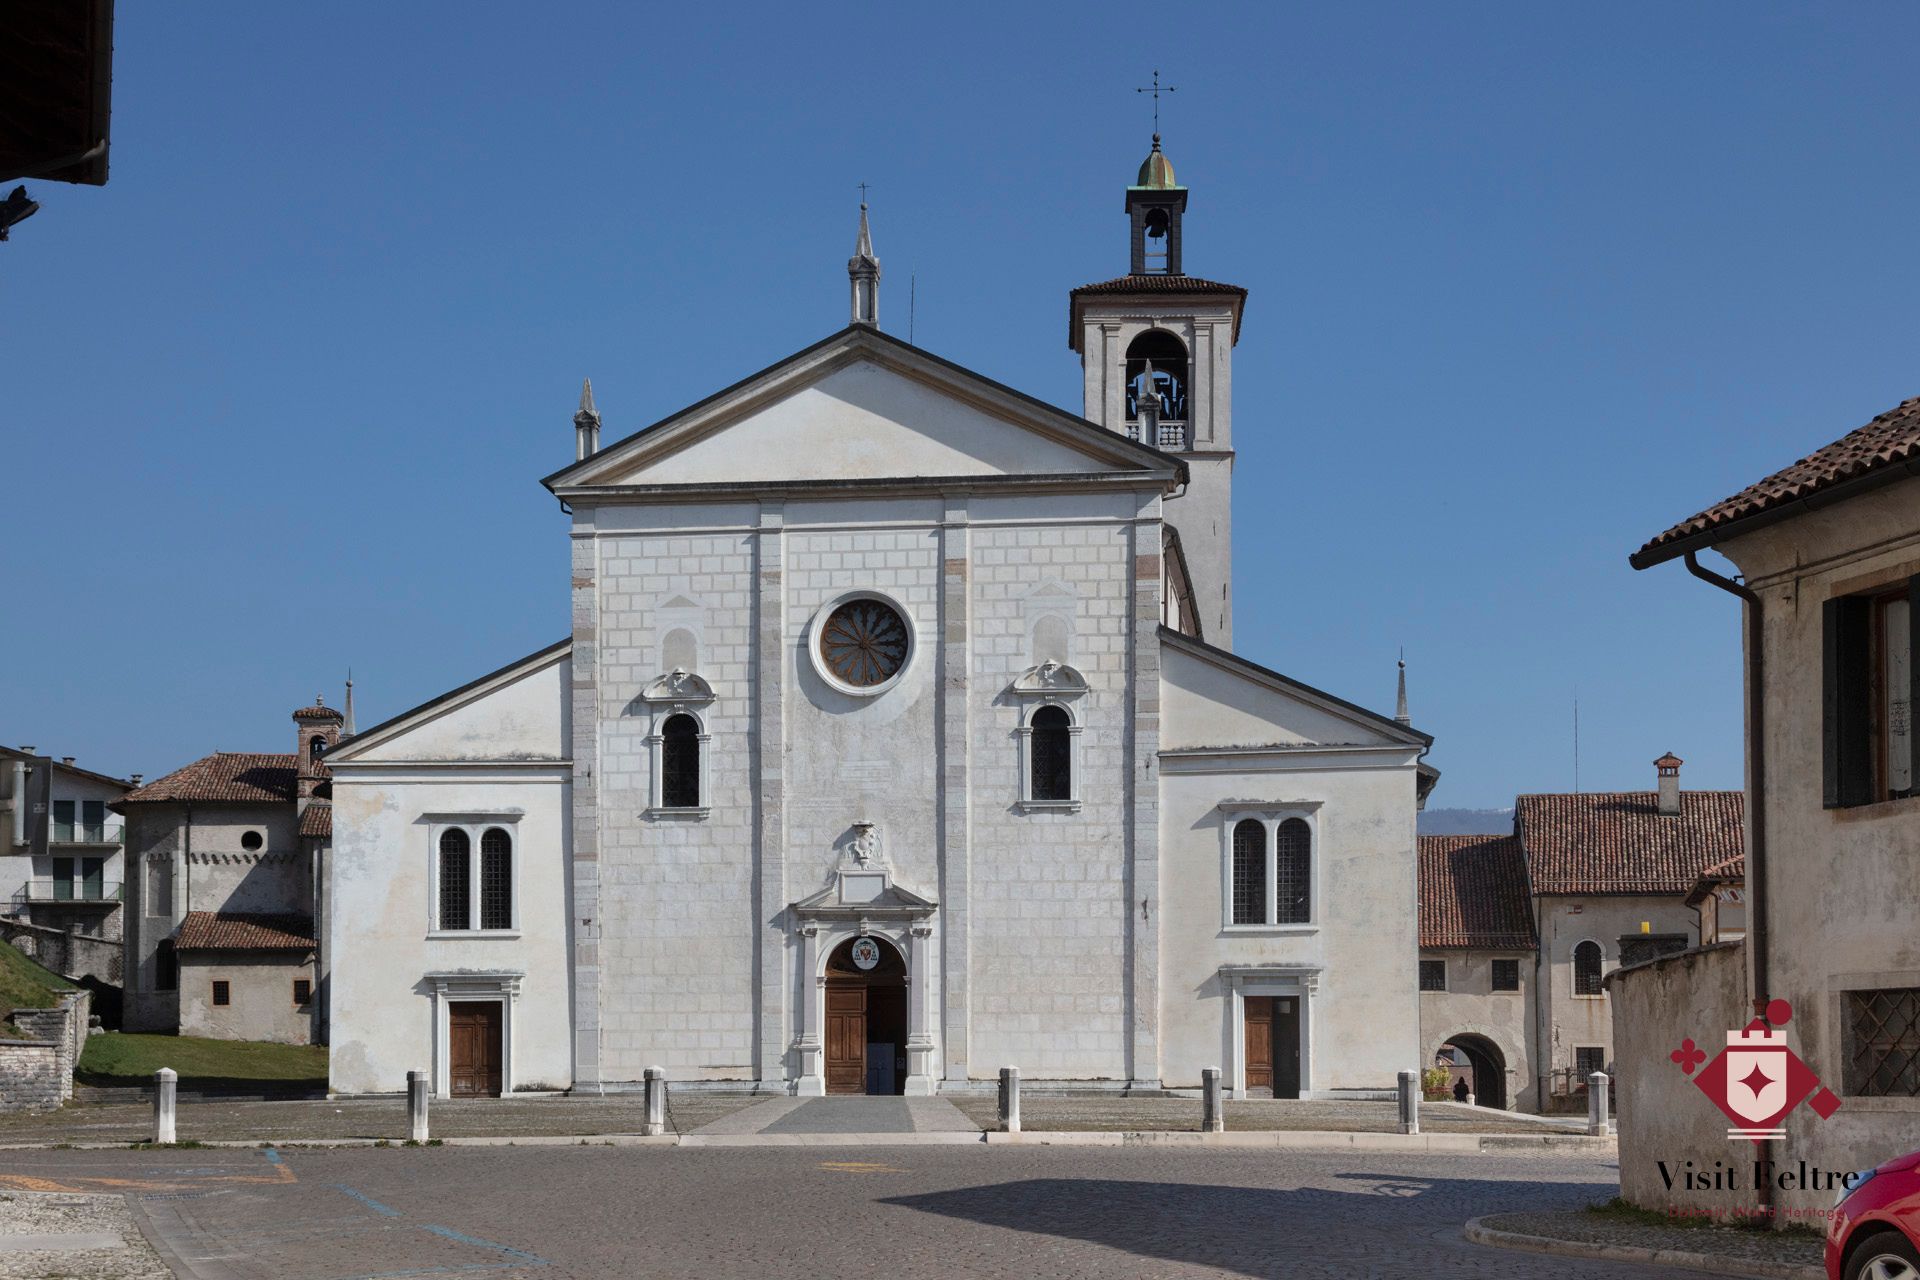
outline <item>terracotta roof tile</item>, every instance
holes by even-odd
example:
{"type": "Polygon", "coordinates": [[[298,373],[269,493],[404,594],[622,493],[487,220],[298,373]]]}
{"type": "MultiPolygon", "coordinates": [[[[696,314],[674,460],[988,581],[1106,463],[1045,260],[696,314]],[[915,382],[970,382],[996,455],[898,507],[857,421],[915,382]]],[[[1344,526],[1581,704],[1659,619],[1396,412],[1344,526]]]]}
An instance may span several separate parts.
{"type": "Polygon", "coordinates": [[[1663,532],[1645,544],[1634,557],[1636,563],[1665,546],[1787,504],[1855,478],[1904,463],[1920,461],[1920,398],[1913,398],[1878,416],[1862,427],[1663,532]]]}
{"type": "Polygon", "coordinates": [[[1525,848],[1534,893],[1552,894],[1686,894],[1702,871],[1743,852],[1743,793],[1736,791],[1681,791],[1678,815],[1660,815],[1655,792],[1521,795],[1516,801],[1516,832],[1525,848]]]}
{"type": "Polygon", "coordinates": [[[303,706],[292,712],[292,718],[298,721],[315,721],[344,722],[344,714],[340,711],[317,703],[310,706],[303,706]]]}
{"type": "Polygon", "coordinates": [[[297,759],[293,754],[220,752],[199,759],[133,791],[116,802],[116,806],[128,804],[179,801],[255,803],[294,800],[296,791],[297,759]]]}
{"type": "Polygon", "coordinates": [[[1696,906],[1714,892],[1718,885],[1738,882],[1743,884],[1745,876],[1745,866],[1744,853],[1709,867],[1700,873],[1686,899],[1687,905],[1696,906]]]}
{"type": "Polygon", "coordinates": [[[332,830],[332,815],[330,803],[311,803],[301,815],[299,825],[299,834],[303,837],[331,838],[332,830]]]}
{"type": "Polygon", "coordinates": [[[1419,945],[1424,948],[1463,948],[1531,951],[1537,944],[1529,898],[1527,868],[1520,842],[1514,836],[1446,835],[1418,837],[1419,945]]]}
{"type": "Polygon", "coordinates": [[[230,913],[195,911],[188,913],[174,935],[175,950],[227,950],[310,951],[315,949],[314,922],[310,916],[294,914],[230,913]]]}

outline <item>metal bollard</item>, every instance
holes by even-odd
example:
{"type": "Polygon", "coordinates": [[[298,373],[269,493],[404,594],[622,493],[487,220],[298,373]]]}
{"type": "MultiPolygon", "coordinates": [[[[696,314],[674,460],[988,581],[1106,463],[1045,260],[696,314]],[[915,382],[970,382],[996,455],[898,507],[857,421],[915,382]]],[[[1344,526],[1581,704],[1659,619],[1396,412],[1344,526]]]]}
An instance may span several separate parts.
{"type": "Polygon", "coordinates": [[[645,1103],[645,1121],[642,1132],[646,1136],[662,1136],[666,1131],[666,1093],[667,1083],[664,1069],[659,1067],[647,1067],[644,1073],[645,1103]]]}
{"type": "Polygon", "coordinates": [[[1203,1132],[1216,1133],[1224,1131],[1223,1089],[1220,1069],[1211,1067],[1203,1070],[1203,1105],[1202,1128],[1203,1132]]]}
{"type": "Polygon", "coordinates": [[[1007,1066],[1000,1069],[999,1077],[999,1111],[1000,1131],[1010,1133],[1018,1133],[1021,1129],[1020,1106],[1020,1080],[1018,1067],[1007,1066]]]}
{"type": "Polygon", "coordinates": [[[1400,1071],[1398,1075],[1399,1126],[1401,1134],[1419,1134],[1419,1108],[1421,1096],[1421,1077],[1418,1071],[1400,1071]]]}
{"type": "Polygon", "coordinates": [[[155,1072],[154,1125],[154,1143],[159,1144],[171,1144],[176,1142],[176,1099],[177,1073],[170,1068],[160,1068],[155,1072]]]}
{"type": "Polygon", "coordinates": [[[1612,1131],[1609,1116],[1610,1079],[1605,1072],[1594,1072],[1589,1077],[1589,1101],[1588,1134],[1595,1136],[1608,1136],[1612,1131]]]}
{"type": "Polygon", "coordinates": [[[429,1140],[429,1119],[430,1073],[425,1071],[408,1071],[407,1076],[407,1105],[410,1141],[424,1143],[429,1140]]]}

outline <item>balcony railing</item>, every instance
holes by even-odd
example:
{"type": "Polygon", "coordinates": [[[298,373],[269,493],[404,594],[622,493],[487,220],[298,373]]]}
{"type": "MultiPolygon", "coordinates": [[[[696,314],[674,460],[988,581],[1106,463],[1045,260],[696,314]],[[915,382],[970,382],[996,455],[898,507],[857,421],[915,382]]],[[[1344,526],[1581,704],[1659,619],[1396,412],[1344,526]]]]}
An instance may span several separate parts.
{"type": "Polygon", "coordinates": [[[120,902],[123,888],[122,883],[76,878],[37,877],[28,879],[14,895],[15,903],[26,905],[50,903],[97,904],[108,905],[120,902]]]}
{"type": "Polygon", "coordinates": [[[114,825],[54,822],[50,826],[50,843],[58,845],[118,845],[123,843],[123,825],[114,825]]]}
{"type": "MultiPolygon", "coordinates": [[[[1153,443],[1159,449],[1169,451],[1185,451],[1189,448],[1188,437],[1188,425],[1185,421],[1161,419],[1158,425],[1157,436],[1153,443]]],[[[1130,439],[1139,440],[1141,436],[1141,428],[1138,420],[1129,420],[1127,424],[1127,434],[1130,439]]]]}

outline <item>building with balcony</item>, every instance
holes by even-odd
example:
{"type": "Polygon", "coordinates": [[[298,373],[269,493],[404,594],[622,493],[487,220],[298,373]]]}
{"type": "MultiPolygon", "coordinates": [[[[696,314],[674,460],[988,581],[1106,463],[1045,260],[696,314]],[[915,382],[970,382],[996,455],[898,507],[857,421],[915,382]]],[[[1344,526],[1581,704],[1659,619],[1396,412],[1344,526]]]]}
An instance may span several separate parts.
{"type": "MultiPolygon", "coordinates": [[[[0,914],[28,924],[91,938],[117,941],[122,937],[123,823],[110,807],[138,785],[138,778],[124,780],[78,767],[73,757],[55,758],[38,754],[33,747],[0,747],[0,914]]],[[[93,976],[117,982],[118,973],[93,976]]]]}

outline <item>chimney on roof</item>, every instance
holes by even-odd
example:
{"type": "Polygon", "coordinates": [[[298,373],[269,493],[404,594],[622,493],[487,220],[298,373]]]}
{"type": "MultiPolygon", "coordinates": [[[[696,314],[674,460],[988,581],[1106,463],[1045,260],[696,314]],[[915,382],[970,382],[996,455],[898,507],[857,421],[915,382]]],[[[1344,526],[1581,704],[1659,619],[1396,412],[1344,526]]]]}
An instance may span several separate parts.
{"type": "Polygon", "coordinates": [[[1664,816],[1677,816],[1680,812],[1680,791],[1679,774],[1683,761],[1669,751],[1654,762],[1656,768],[1658,789],[1657,812],[1664,816]]]}
{"type": "Polygon", "coordinates": [[[143,773],[136,772],[130,775],[129,780],[132,785],[137,788],[143,783],[143,773]]]}
{"type": "Polygon", "coordinates": [[[67,766],[73,766],[76,761],[76,757],[72,756],[61,757],[61,762],[67,766]]]}

